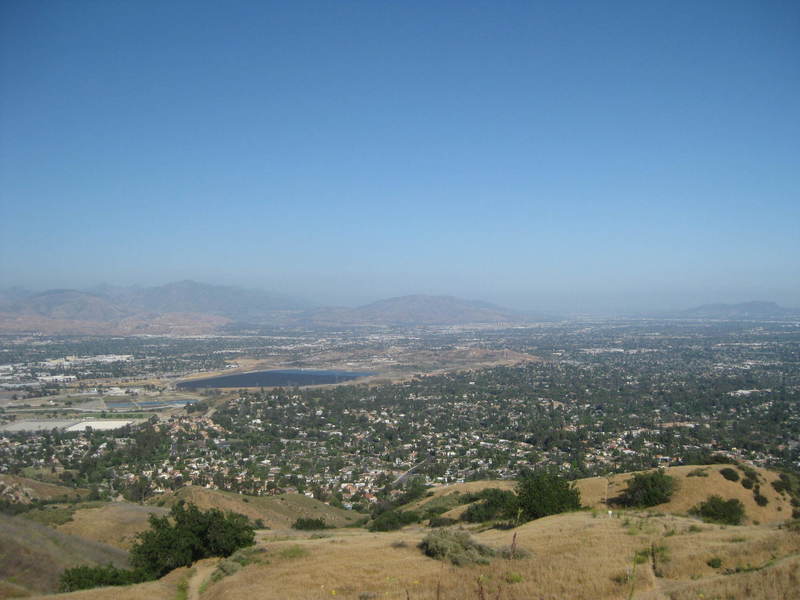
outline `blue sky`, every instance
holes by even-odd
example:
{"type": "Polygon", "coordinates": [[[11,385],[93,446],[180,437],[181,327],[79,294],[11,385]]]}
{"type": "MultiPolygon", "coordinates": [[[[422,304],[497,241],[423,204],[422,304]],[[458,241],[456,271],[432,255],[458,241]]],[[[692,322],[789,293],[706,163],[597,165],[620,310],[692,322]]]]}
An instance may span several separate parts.
{"type": "Polygon", "coordinates": [[[796,2],[116,2],[4,1],[0,12],[0,286],[79,287],[95,284],[156,284],[187,278],[275,290],[326,303],[353,304],[405,293],[448,293],[525,308],[585,310],[689,306],[700,302],[766,299],[800,307],[800,5],[796,2]]]}

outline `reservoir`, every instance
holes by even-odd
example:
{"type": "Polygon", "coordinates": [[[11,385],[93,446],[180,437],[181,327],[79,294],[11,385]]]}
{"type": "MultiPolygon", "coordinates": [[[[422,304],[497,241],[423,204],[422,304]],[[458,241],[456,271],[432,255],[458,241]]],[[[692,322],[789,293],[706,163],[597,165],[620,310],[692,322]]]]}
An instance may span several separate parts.
{"type": "Polygon", "coordinates": [[[272,370],[233,374],[181,382],[177,384],[177,389],[218,388],[271,387],[279,386],[290,387],[340,383],[375,374],[371,372],[355,372],[335,370],[310,370],[291,369],[287,370],[272,370]]]}

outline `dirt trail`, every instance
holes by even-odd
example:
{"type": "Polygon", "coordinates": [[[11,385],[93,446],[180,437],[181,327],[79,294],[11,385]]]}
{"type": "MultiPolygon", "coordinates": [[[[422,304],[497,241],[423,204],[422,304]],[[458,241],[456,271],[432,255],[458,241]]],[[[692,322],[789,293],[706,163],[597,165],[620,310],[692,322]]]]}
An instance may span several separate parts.
{"type": "Polygon", "coordinates": [[[195,564],[192,577],[190,578],[187,593],[187,600],[200,600],[200,589],[202,585],[211,575],[217,566],[218,559],[205,559],[195,564]]]}

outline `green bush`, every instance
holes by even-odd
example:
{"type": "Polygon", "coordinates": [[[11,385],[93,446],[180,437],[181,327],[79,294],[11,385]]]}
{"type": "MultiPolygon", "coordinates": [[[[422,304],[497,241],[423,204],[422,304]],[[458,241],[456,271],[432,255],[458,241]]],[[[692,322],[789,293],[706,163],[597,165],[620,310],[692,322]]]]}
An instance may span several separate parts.
{"type": "Polygon", "coordinates": [[[379,515],[369,526],[369,531],[391,531],[399,529],[406,525],[420,521],[420,515],[413,511],[405,511],[389,510],[379,515]]]}
{"type": "Polygon", "coordinates": [[[737,499],[724,500],[719,495],[713,495],[689,511],[699,516],[707,521],[724,524],[739,525],[744,518],[745,514],[744,505],[737,499]]]}
{"type": "Polygon", "coordinates": [[[447,560],[457,566],[472,564],[487,564],[490,558],[496,553],[490,548],[473,540],[466,531],[439,529],[428,534],[420,543],[420,547],[427,556],[440,560],[447,560]]]}
{"type": "Polygon", "coordinates": [[[312,518],[300,517],[292,524],[292,528],[299,530],[321,530],[327,528],[326,521],[322,518],[312,518]]]}
{"type": "Polygon", "coordinates": [[[615,501],[625,506],[634,507],[649,507],[668,502],[677,487],[674,478],[666,474],[661,470],[651,472],[635,474],[628,483],[628,487],[615,501]]]}
{"type": "Polygon", "coordinates": [[[469,506],[465,512],[461,515],[462,520],[474,523],[486,522],[498,518],[510,518],[514,516],[516,512],[518,503],[516,495],[510,491],[492,488],[481,491],[478,496],[481,500],[469,506]]]}
{"type": "Polygon", "coordinates": [[[572,482],[568,481],[556,473],[548,471],[538,471],[522,477],[518,480],[516,488],[517,497],[516,516],[527,521],[567,511],[580,509],[580,493],[572,482]]]}
{"type": "Polygon", "coordinates": [[[754,480],[747,478],[743,479],[742,478],[741,485],[747,489],[753,489],[754,485],[754,480]]]}
{"type": "Polygon", "coordinates": [[[738,472],[734,469],[729,467],[725,467],[719,471],[722,476],[726,479],[734,482],[739,481],[740,478],[738,472]]]}
{"type": "Polygon", "coordinates": [[[121,569],[109,564],[105,566],[80,566],[67,569],[61,574],[59,585],[59,592],[68,592],[98,587],[126,585],[143,582],[149,579],[143,571],[121,569]]]}
{"type": "Polygon", "coordinates": [[[712,568],[716,569],[720,568],[722,564],[722,560],[718,557],[713,557],[707,561],[708,566],[712,568]]]}

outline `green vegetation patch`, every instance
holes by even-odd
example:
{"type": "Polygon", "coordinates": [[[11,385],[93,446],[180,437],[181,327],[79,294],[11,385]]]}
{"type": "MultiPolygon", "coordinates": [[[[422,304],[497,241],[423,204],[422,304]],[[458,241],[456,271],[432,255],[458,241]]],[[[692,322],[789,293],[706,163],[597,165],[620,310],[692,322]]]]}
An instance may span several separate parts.
{"type": "Polygon", "coordinates": [[[690,510],[690,513],[700,516],[705,521],[722,524],[737,525],[741,524],[745,516],[745,508],[741,501],[734,499],[725,500],[721,497],[717,495],[712,495],[706,501],[702,502],[690,510]]]}
{"type": "Polygon", "coordinates": [[[439,529],[428,534],[422,541],[419,546],[425,555],[438,560],[448,561],[457,566],[472,564],[488,564],[490,558],[495,555],[495,551],[491,548],[475,541],[466,531],[439,529]]]}
{"type": "Polygon", "coordinates": [[[635,474],[629,482],[626,489],[614,502],[624,506],[642,508],[654,506],[668,502],[677,488],[677,484],[674,478],[668,475],[662,470],[652,472],[635,474]]]}
{"type": "Polygon", "coordinates": [[[169,516],[159,517],[150,514],[150,530],[139,533],[130,553],[132,570],[119,569],[110,565],[98,567],[83,566],[67,569],[61,575],[60,590],[65,592],[102,586],[123,585],[156,579],[181,566],[189,566],[198,560],[214,556],[230,557],[237,549],[254,545],[254,533],[251,522],[244,516],[234,513],[224,513],[217,509],[202,511],[196,505],[180,502],[172,507],[169,516]]]}

